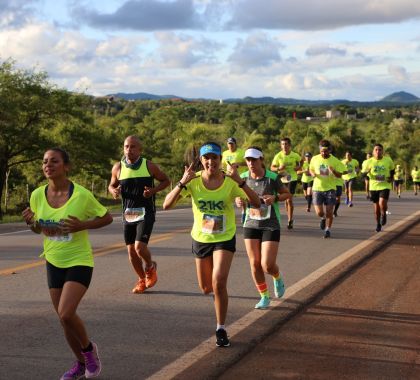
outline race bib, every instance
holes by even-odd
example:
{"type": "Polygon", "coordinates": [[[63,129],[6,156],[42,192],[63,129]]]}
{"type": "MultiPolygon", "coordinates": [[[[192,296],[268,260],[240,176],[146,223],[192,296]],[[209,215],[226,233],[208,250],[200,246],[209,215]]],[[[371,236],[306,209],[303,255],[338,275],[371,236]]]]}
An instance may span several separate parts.
{"type": "Polygon", "coordinates": [[[376,175],[375,178],[376,181],[380,182],[384,182],[385,180],[385,176],[383,175],[376,175]]]}
{"type": "Polygon", "coordinates": [[[137,208],[127,208],[124,212],[123,217],[124,215],[124,220],[128,223],[132,223],[144,220],[145,213],[145,209],[144,207],[141,207],[137,208]]]}
{"type": "Polygon", "coordinates": [[[47,239],[51,241],[68,242],[72,240],[72,234],[70,233],[64,233],[62,229],[62,224],[59,222],[48,221],[44,222],[45,221],[40,221],[39,223],[41,227],[42,233],[45,235],[47,239]]]}
{"type": "Polygon", "coordinates": [[[270,218],[271,212],[271,205],[269,205],[261,204],[260,208],[252,208],[252,206],[249,210],[249,214],[248,215],[250,219],[255,220],[265,220],[270,218]]]}
{"type": "Polygon", "coordinates": [[[202,232],[208,234],[217,234],[224,233],[225,231],[225,215],[217,215],[203,214],[202,225],[202,232]]]}

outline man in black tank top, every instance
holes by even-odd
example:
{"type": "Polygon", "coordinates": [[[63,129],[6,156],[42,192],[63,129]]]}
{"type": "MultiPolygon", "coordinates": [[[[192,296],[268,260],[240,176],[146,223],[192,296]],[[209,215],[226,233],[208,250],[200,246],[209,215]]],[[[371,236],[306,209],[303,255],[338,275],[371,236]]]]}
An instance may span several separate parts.
{"type": "Polygon", "coordinates": [[[137,136],[128,136],[124,142],[124,158],[119,162],[115,163],[112,169],[111,181],[108,188],[114,199],[121,197],[123,210],[124,237],[128,252],[130,262],[138,276],[138,280],[132,291],[134,293],[142,293],[148,288],[154,286],[157,280],[156,263],[152,259],[148,244],[155,220],[155,194],[169,186],[170,182],[166,174],[155,164],[141,156],[141,142],[137,136]],[[154,187],[155,178],[160,183],[154,187]]]}

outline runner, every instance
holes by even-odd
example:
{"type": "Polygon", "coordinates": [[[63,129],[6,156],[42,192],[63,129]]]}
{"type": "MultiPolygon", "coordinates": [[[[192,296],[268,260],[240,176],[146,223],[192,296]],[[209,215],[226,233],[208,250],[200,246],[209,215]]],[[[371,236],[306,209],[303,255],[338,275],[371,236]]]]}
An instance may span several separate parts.
{"type": "Polygon", "coordinates": [[[342,161],[347,169],[347,174],[343,174],[342,178],[343,178],[344,182],[346,197],[346,204],[349,207],[353,207],[353,186],[359,172],[359,162],[352,157],[352,153],[348,150],[345,155],[345,159],[342,161]]]}
{"type": "Polygon", "coordinates": [[[245,161],[244,156],[245,151],[242,149],[237,147],[237,140],[233,137],[229,137],[227,140],[227,145],[228,149],[222,152],[222,164],[223,170],[228,171],[228,162],[237,168],[239,175],[247,170],[247,166],[245,161]]]}
{"type": "Polygon", "coordinates": [[[420,171],[419,171],[417,166],[414,166],[413,170],[411,171],[411,175],[413,182],[414,195],[416,196],[418,194],[418,190],[420,185],[420,171]]]}
{"type": "Polygon", "coordinates": [[[97,377],[101,371],[101,363],[99,359],[97,345],[90,340],[83,322],[77,313],[77,307],[88,289],[92,276],[94,262],[88,235],[88,229],[96,229],[112,223],[112,217],[87,189],[71,181],[67,176],[70,166],[70,160],[67,152],[59,148],[51,148],[44,153],[42,169],[49,183],[34,190],[30,199],[30,207],[25,209],[22,214],[25,221],[33,232],[44,235],[44,250],[42,254],[45,258],[49,291],[54,308],[60,320],[67,342],[77,359],[72,367],[62,375],[61,380],[66,380],[97,377]]]}
{"type": "Polygon", "coordinates": [[[401,198],[401,190],[404,179],[404,172],[401,166],[402,165],[397,164],[395,168],[394,175],[394,190],[396,191],[398,198],[401,198]]]}
{"type": "Polygon", "coordinates": [[[311,174],[314,178],[313,191],[314,200],[313,201],[316,213],[321,218],[320,223],[321,230],[324,230],[324,238],[330,238],[331,234],[330,230],[333,222],[333,210],[336,200],[336,178],[339,178],[345,170],[344,164],[331,154],[332,146],[328,140],[321,140],[319,144],[320,150],[320,154],[313,157],[310,164],[310,170],[311,174]]]}
{"type": "MultiPolygon", "coordinates": [[[[237,169],[239,174],[244,173],[247,169],[247,167],[244,156],[245,151],[237,147],[237,140],[233,137],[229,137],[227,140],[227,147],[229,148],[222,153],[222,166],[225,173],[229,168],[229,164],[233,166],[237,169]]],[[[244,207],[241,214],[242,224],[245,219],[246,210],[244,207]]]]}
{"type": "Polygon", "coordinates": [[[367,153],[366,156],[366,161],[365,159],[362,163],[361,169],[362,177],[364,180],[365,185],[366,199],[369,200],[370,200],[369,193],[369,176],[364,169],[365,169],[366,164],[371,157],[372,157],[371,153],[367,153]]]}
{"type": "Polygon", "coordinates": [[[297,171],[301,169],[302,163],[303,161],[298,153],[291,151],[291,142],[290,138],[286,137],[281,139],[281,151],[275,155],[271,164],[271,170],[277,173],[281,176],[281,180],[288,188],[292,196],[292,198],[285,200],[288,218],[288,222],[287,229],[293,229],[293,223],[294,225],[293,216],[294,208],[293,201],[293,196],[295,193],[297,182],[297,171]]]}
{"type": "Polygon", "coordinates": [[[122,198],[124,234],[125,243],[127,247],[129,259],[134,270],[139,277],[131,293],[137,294],[142,293],[147,289],[153,287],[157,281],[157,264],[152,258],[148,245],[155,220],[155,194],[169,186],[170,182],[166,174],[155,164],[141,156],[142,148],[139,138],[135,136],[128,136],[124,142],[124,158],[119,162],[115,163],[112,169],[111,179],[108,189],[114,199],[122,198]],[[155,179],[159,182],[158,186],[154,186],[155,179]]]}
{"type": "MultiPolygon", "coordinates": [[[[268,307],[270,303],[269,291],[265,279],[265,272],[273,277],[275,297],[279,298],[282,297],[285,291],[285,286],[276,261],[277,257],[280,238],[280,215],[278,202],[291,198],[291,194],[285,186],[279,179],[277,174],[266,169],[263,160],[263,154],[261,148],[253,146],[247,149],[245,153],[245,157],[249,170],[240,176],[246,180],[247,185],[259,195],[262,207],[258,208],[247,207],[246,219],[244,225],[244,236],[246,249],[250,263],[252,276],[257,289],[261,297],[260,301],[255,306],[256,309],[264,309],[268,307]]],[[[242,207],[245,203],[243,199],[237,198],[236,203],[238,207],[242,207]]]]}
{"type": "Polygon", "coordinates": [[[334,206],[333,215],[334,217],[338,217],[338,208],[340,207],[341,203],[341,198],[343,190],[344,182],[344,181],[341,176],[340,178],[335,178],[336,184],[336,200],[334,206]]]}
{"type": "Polygon", "coordinates": [[[240,178],[236,167],[231,167],[231,171],[225,175],[221,168],[221,146],[211,141],[202,145],[199,151],[200,160],[204,170],[196,173],[193,169],[193,163],[186,168],[181,179],[171,192],[166,197],[162,207],[166,210],[174,206],[181,197],[191,196],[194,219],[191,235],[193,240],[192,249],[195,258],[198,282],[200,287],[204,294],[214,293],[214,303],[217,322],[216,331],[216,346],[221,347],[231,346],[225,326],[228,304],[227,282],[230,268],[234,253],[236,249],[234,201],[236,197],[246,197],[253,206],[258,208],[260,204],[258,195],[248,187],[246,181],[240,178]]]}
{"type": "Polygon", "coordinates": [[[365,166],[364,171],[370,178],[369,184],[370,198],[374,205],[374,212],[376,223],[376,231],[380,232],[382,228],[387,222],[387,217],[388,201],[393,179],[394,171],[394,163],[389,156],[383,156],[383,146],[378,143],[374,145],[373,153],[373,157],[369,159],[365,166]]]}
{"type": "Polygon", "coordinates": [[[309,212],[311,211],[312,199],[313,198],[312,194],[313,178],[310,173],[309,168],[310,162],[312,158],[312,153],[308,152],[306,152],[304,158],[305,156],[305,161],[303,162],[302,167],[301,169],[297,171],[297,174],[301,174],[302,175],[301,179],[304,196],[307,202],[307,206],[306,211],[309,212]]]}

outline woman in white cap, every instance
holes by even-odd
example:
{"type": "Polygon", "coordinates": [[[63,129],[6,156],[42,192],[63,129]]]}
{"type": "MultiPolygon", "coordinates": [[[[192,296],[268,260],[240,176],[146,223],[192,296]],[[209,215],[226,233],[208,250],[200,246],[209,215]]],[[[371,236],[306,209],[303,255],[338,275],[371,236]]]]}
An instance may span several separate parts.
{"type": "Polygon", "coordinates": [[[239,176],[236,167],[232,166],[230,172],[226,175],[221,169],[221,160],[222,156],[220,144],[209,142],[202,145],[199,151],[200,161],[203,167],[202,171],[196,172],[193,168],[194,163],[185,168],[183,176],[174,188],[166,197],[162,207],[166,210],[174,206],[181,197],[191,196],[194,220],[191,234],[193,241],[192,250],[195,257],[197,274],[199,285],[205,295],[214,292],[214,302],[217,322],[216,331],[216,346],[221,347],[231,346],[225,327],[228,304],[227,282],[231,264],[236,247],[236,232],[235,215],[233,203],[236,197],[246,198],[254,207],[259,207],[260,203],[258,195],[248,187],[246,181],[239,176]]]}
{"type": "MultiPolygon", "coordinates": [[[[259,208],[248,204],[244,226],[244,234],[245,244],[250,263],[252,276],[261,298],[259,302],[255,305],[255,309],[264,309],[268,307],[270,303],[269,291],[265,278],[265,272],[273,277],[275,296],[279,298],[283,296],[285,289],[283,280],[276,262],[280,237],[280,215],[278,203],[291,198],[292,196],[288,189],[280,180],[277,174],[265,168],[263,160],[263,154],[261,148],[253,146],[246,150],[245,155],[245,159],[249,170],[240,176],[246,180],[246,184],[257,193],[260,198],[261,204],[259,208]]],[[[243,198],[237,198],[236,203],[238,207],[242,207],[244,202],[243,198]]]]}

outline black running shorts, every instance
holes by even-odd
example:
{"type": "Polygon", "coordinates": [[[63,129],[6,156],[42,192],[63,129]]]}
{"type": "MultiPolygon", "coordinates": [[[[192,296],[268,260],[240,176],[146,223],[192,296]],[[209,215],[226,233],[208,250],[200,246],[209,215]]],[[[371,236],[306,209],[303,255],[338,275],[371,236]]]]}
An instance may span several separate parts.
{"type": "Polygon", "coordinates": [[[261,242],[270,241],[274,241],[279,242],[280,240],[280,230],[266,230],[251,228],[244,227],[243,229],[244,239],[251,239],[260,240],[261,242]]]}
{"type": "Polygon", "coordinates": [[[196,258],[204,258],[210,256],[212,256],[214,251],[221,250],[225,250],[229,251],[233,253],[236,251],[236,236],[234,235],[232,239],[227,241],[212,243],[204,243],[192,240],[192,252],[196,258]]]}
{"type": "Polygon", "coordinates": [[[54,288],[62,289],[65,282],[72,281],[80,283],[88,288],[92,279],[93,267],[85,266],[74,266],[66,268],[59,268],[53,265],[47,261],[46,263],[48,286],[50,289],[54,288]]]}

